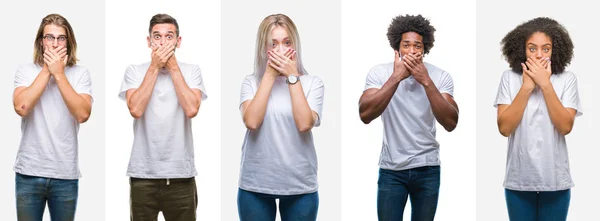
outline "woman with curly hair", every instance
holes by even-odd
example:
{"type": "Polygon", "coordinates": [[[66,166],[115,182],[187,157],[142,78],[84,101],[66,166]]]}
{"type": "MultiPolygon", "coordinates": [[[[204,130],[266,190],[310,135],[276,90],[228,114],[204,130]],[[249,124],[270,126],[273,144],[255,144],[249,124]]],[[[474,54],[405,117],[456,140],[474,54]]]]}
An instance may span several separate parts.
{"type": "Polygon", "coordinates": [[[573,73],[565,70],[573,56],[573,44],[566,29],[553,19],[541,17],[530,20],[518,26],[504,37],[501,42],[503,54],[511,68],[503,73],[494,106],[498,108],[497,122],[500,133],[508,138],[508,151],[504,185],[506,201],[510,220],[566,220],[570,199],[570,190],[573,186],[569,166],[569,161],[565,137],[572,130],[575,117],[582,114],[578,92],[577,79],[573,73]]]}
{"type": "Polygon", "coordinates": [[[454,130],[458,121],[458,107],[453,97],[453,81],[450,75],[442,69],[423,61],[424,54],[428,54],[434,43],[435,28],[422,16],[405,15],[394,18],[388,29],[387,35],[391,46],[395,53],[394,62],[377,65],[371,69],[367,76],[365,88],[359,102],[359,110],[361,119],[366,125],[381,115],[384,126],[384,133],[379,172],[377,206],[379,220],[402,220],[404,209],[409,196],[411,200],[412,220],[433,220],[436,212],[440,183],[440,175],[439,144],[436,139],[436,120],[448,131],[454,130]]]}
{"type": "Polygon", "coordinates": [[[320,125],[321,121],[324,91],[324,85],[321,79],[308,73],[303,66],[301,58],[301,47],[299,35],[295,25],[288,16],[281,14],[266,16],[259,27],[257,35],[254,74],[247,76],[243,81],[240,99],[240,108],[247,131],[242,148],[242,157],[239,182],[238,199],[238,210],[240,221],[275,221],[277,212],[276,199],[279,199],[279,209],[282,221],[316,221],[318,206],[317,158],[311,129],[320,125]]]}

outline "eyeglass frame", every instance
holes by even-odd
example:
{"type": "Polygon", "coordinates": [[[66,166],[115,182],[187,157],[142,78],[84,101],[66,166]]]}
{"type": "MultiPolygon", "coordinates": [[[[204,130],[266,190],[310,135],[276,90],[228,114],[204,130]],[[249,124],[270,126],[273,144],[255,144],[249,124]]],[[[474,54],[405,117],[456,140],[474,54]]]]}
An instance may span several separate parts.
{"type": "Polygon", "coordinates": [[[55,35],[48,34],[43,36],[42,35],[42,40],[43,39],[49,42],[54,42],[56,40],[59,42],[66,42],[68,38],[68,37],[64,35],[60,35],[57,37],[53,36],[55,35]],[[64,38],[64,40],[60,40],[60,38],[64,38]]]}

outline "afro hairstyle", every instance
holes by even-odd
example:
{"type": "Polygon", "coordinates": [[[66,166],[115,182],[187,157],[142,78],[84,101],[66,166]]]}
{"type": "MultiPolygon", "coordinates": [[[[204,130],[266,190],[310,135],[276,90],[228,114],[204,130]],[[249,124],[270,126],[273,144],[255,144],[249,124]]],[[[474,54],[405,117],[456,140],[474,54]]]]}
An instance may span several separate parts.
{"type": "Polygon", "coordinates": [[[574,53],[574,46],[570,37],[566,29],[556,21],[550,18],[544,17],[538,17],[521,24],[507,34],[501,41],[502,53],[512,70],[520,75],[523,72],[521,64],[527,60],[526,53],[526,45],[527,41],[534,33],[539,32],[546,34],[551,39],[552,45],[551,66],[552,74],[561,74],[570,63],[574,53]]]}
{"type": "Polygon", "coordinates": [[[420,15],[412,16],[414,15],[401,15],[394,18],[388,28],[387,36],[389,41],[390,45],[394,50],[399,51],[399,45],[402,39],[402,35],[407,32],[414,32],[422,36],[424,49],[424,54],[428,54],[430,50],[434,45],[434,33],[436,30],[430,23],[427,19],[420,15]]]}

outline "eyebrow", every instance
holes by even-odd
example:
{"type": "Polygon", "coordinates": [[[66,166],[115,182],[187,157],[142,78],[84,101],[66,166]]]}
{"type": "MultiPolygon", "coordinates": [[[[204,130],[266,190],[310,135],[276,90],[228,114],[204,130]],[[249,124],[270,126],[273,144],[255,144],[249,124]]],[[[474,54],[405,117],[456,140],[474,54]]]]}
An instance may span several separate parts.
{"type": "MultiPolygon", "coordinates": [[[[542,47],[547,46],[552,46],[552,44],[551,43],[547,43],[547,44],[542,45],[542,47]]],[[[532,43],[527,43],[528,47],[529,45],[538,46],[536,44],[532,43]]]]}
{"type": "MultiPolygon", "coordinates": [[[[153,33],[152,31],[152,35],[160,34],[160,32],[158,31],[154,31],[153,33]]],[[[167,34],[175,34],[175,32],[173,31],[168,31],[167,34]]]]}
{"type": "MultiPolygon", "coordinates": [[[[402,42],[408,43],[412,42],[408,40],[403,40],[402,42]]],[[[420,41],[413,41],[416,43],[422,44],[422,42],[420,41]]]]}

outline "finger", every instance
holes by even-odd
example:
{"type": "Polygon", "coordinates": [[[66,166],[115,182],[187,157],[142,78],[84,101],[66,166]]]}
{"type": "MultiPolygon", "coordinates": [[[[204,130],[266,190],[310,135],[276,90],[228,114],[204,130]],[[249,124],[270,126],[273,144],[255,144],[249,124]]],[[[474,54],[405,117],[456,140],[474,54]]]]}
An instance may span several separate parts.
{"type": "Polygon", "coordinates": [[[167,54],[166,58],[171,58],[174,54],[176,52],[173,51],[171,51],[167,54]]]}
{"type": "Polygon", "coordinates": [[[285,51],[287,52],[284,53],[284,57],[290,58],[290,57],[294,51],[295,50],[292,50],[291,48],[285,51]]]}
{"type": "Polygon", "coordinates": [[[271,54],[269,54],[269,62],[270,60],[272,64],[273,62],[276,66],[280,66],[282,65],[282,61],[281,61],[277,59],[271,54]]]}
{"type": "Polygon", "coordinates": [[[44,53],[44,59],[48,59],[49,61],[53,61],[54,60],[52,54],[50,53],[44,53]]]}
{"type": "Polygon", "coordinates": [[[407,68],[411,70],[414,69],[414,65],[406,61],[403,62],[403,63],[407,68]]]}
{"type": "Polygon", "coordinates": [[[523,72],[527,71],[528,70],[527,66],[523,63],[521,63],[522,68],[523,72]]]}
{"type": "Polygon", "coordinates": [[[399,61],[400,59],[400,57],[398,51],[394,50],[395,56],[394,61],[399,61]]]}
{"type": "Polygon", "coordinates": [[[406,58],[405,62],[406,62],[412,66],[410,67],[415,67],[417,63],[414,56],[410,54],[406,56],[406,58]]]}
{"type": "Polygon", "coordinates": [[[546,70],[550,72],[551,73],[552,73],[551,62],[552,61],[548,61],[546,68],[546,70]]]}
{"type": "Polygon", "coordinates": [[[65,64],[66,66],[68,59],[68,55],[66,55],[63,60],[63,64],[65,64]]]}
{"type": "Polygon", "coordinates": [[[289,57],[289,59],[293,62],[297,61],[296,60],[296,56],[297,52],[296,53],[295,49],[289,57]]]}
{"type": "Polygon", "coordinates": [[[283,71],[282,70],[281,68],[276,65],[272,62],[267,63],[270,65],[268,66],[270,66],[279,72],[283,71]]]}
{"type": "Polygon", "coordinates": [[[270,58],[274,61],[279,65],[282,65],[283,64],[285,60],[282,59],[277,52],[269,52],[269,54],[270,58]]]}
{"type": "Polygon", "coordinates": [[[65,53],[67,52],[67,48],[64,47],[62,48],[59,50],[58,49],[58,54],[65,53]]]}

